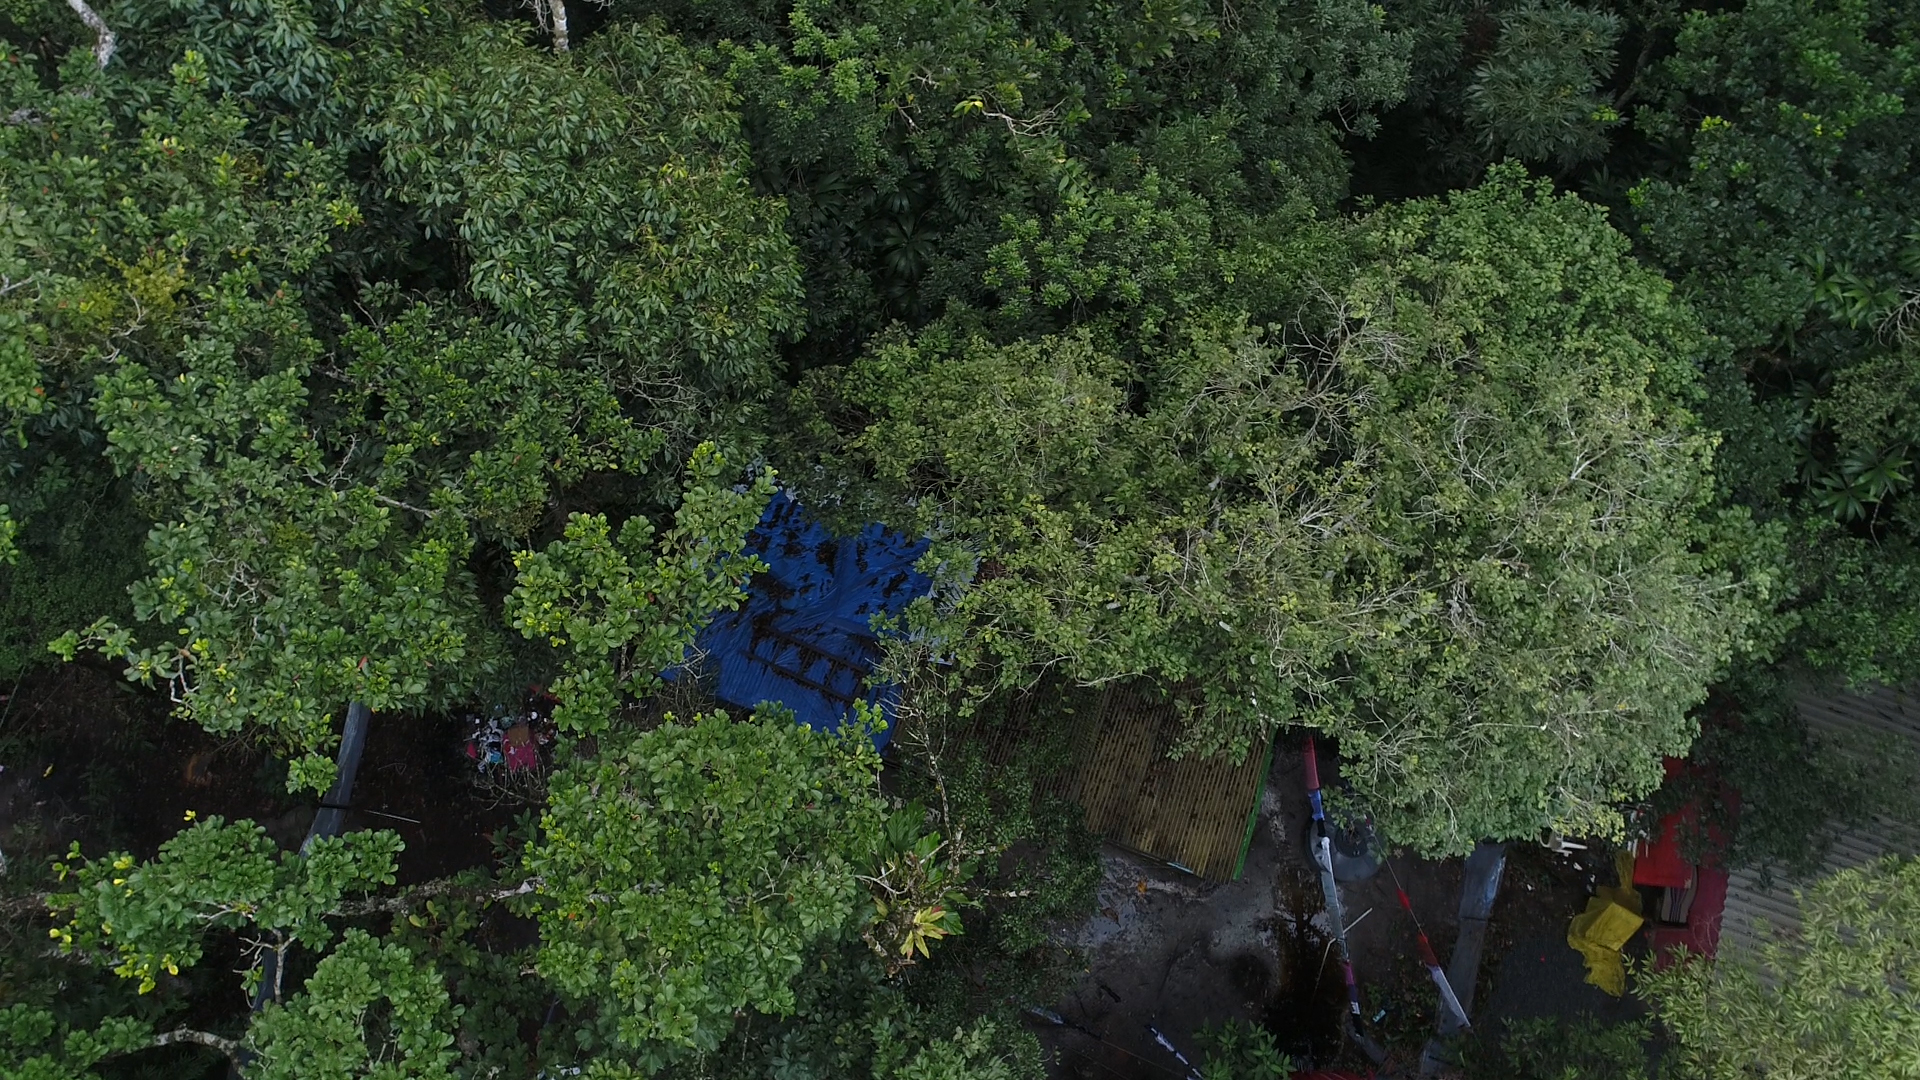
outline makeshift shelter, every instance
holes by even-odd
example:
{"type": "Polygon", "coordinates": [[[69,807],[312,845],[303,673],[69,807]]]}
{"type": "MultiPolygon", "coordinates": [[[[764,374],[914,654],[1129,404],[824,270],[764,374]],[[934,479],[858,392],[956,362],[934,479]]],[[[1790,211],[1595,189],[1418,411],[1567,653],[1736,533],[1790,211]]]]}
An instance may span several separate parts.
{"type": "MultiPolygon", "coordinates": [[[[1634,882],[1650,895],[1649,943],[1663,961],[1680,948],[1713,957],[1724,943],[1749,952],[1762,945],[1763,929],[1792,936],[1800,931],[1800,908],[1795,892],[1803,883],[1750,866],[1729,872],[1720,863],[1730,839],[1708,824],[1705,862],[1691,861],[1680,840],[1702,832],[1698,806],[1687,805],[1660,820],[1653,836],[1638,845],[1634,882]]],[[[1864,693],[1806,693],[1796,701],[1800,715],[1816,738],[1843,745],[1852,743],[1856,752],[1920,756],[1920,699],[1907,691],[1879,687],[1864,693]]],[[[1822,864],[1812,877],[1818,879],[1892,855],[1920,856],[1920,830],[1905,822],[1879,817],[1834,833],[1822,864]]],[[[1741,794],[1727,787],[1718,795],[1737,814],[1741,794]]],[[[1680,761],[1667,761],[1669,780],[1685,767],[1680,761]]]]}
{"type": "MultiPolygon", "coordinates": [[[[874,524],[849,537],[836,537],[788,494],[777,494],[746,543],[769,567],[750,580],[742,607],[719,615],[697,638],[695,649],[720,701],[746,710],[771,701],[792,709],[797,720],[817,730],[837,730],[860,699],[889,711],[888,689],[865,683],[879,652],[874,618],[895,615],[931,589],[931,580],[914,567],[930,545],[874,524]]],[[[1042,781],[1050,788],[1085,807],[1087,827],[1117,844],[1194,874],[1222,881],[1239,876],[1269,762],[1270,746],[1263,742],[1238,759],[1192,756],[1171,760],[1183,721],[1180,705],[1141,682],[1089,689],[1057,684],[1012,698],[1002,724],[978,727],[968,735],[986,744],[989,759],[1019,752],[1009,734],[1037,723],[1069,725],[1070,765],[1042,781]]],[[[885,750],[894,733],[891,728],[875,734],[875,747],[885,750]]]]}
{"type": "MultiPolygon", "coordinates": [[[[714,679],[716,698],[745,710],[770,701],[791,709],[797,720],[817,730],[836,731],[860,699],[887,709],[885,689],[864,685],[878,652],[874,617],[895,615],[931,588],[930,578],[913,568],[929,544],[873,524],[851,537],[836,537],[785,492],[776,495],[747,540],[747,547],[769,566],[748,583],[746,601],[735,611],[722,613],[697,637],[696,648],[714,679]]],[[[876,748],[885,749],[890,731],[875,733],[876,748]]]]}

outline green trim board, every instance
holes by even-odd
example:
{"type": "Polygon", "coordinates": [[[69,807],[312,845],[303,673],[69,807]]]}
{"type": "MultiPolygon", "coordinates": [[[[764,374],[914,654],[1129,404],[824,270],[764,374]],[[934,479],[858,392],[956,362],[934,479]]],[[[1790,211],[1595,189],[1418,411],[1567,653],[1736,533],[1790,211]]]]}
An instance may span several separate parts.
{"type": "MultiPolygon", "coordinates": [[[[1254,837],[1257,826],[1260,803],[1260,793],[1257,789],[1253,802],[1248,810],[1243,840],[1232,878],[1237,881],[1243,874],[1246,859],[1254,837]]],[[[1264,779],[1270,773],[1275,740],[1269,736],[1260,776],[1264,779]]]]}

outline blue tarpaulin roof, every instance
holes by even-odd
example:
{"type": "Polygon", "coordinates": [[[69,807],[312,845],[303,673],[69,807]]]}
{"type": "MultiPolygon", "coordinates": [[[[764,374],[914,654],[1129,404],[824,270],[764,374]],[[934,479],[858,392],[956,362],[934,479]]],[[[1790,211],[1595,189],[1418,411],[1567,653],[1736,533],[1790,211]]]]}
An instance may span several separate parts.
{"type": "MultiPolygon", "coordinates": [[[[746,543],[771,569],[753,577],[741,609],[721,613],[697,639],[716,677],[718,699],[748,710],[763,702],[777,702],[794,711],[797,720],[817,730],[837,730],[859,699],[887,704],[881,689],[863,686],[878,652],[871,621],[876,614],[895,614],[931,588],[931,580],[913,567],[929,544],[871,524],[853,537],[834,537],[785,492],[776,495],[746,543]]],[[[890,732],[878,732],[874,740],[878,749],[886,747],[890,732]]]]}

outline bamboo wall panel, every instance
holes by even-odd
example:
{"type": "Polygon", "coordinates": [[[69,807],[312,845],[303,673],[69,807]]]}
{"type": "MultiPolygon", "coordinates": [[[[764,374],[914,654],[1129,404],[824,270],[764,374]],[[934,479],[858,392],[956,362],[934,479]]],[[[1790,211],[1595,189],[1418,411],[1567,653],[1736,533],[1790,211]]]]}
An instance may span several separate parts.
{"type": "Polygon", "coordinates": [[[1214,880],[1231,880],[1237,873],[1250,817],[1259,800],[1268,762],[1266,745],[1257,745],[1238,761],[1222,756],[1169,759],[1183,726],[1180,706],[1127,683],[1092,689],[1054,685],[1039,688],[1011,704],[998,738],[989,739],[988,760],[1004,763],[1021,734],[1036,725],[1072,725],[1073,763],[1050,784],[1053,790],[1079,803],[1085,809],[1087,826],[1110,841],[1214,880]]]}

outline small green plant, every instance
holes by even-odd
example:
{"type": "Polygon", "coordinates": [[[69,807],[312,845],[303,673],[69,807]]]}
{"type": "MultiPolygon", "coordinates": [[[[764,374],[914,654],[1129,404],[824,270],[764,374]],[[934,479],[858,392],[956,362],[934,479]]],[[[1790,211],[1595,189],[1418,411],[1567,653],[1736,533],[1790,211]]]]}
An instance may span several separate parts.
{"type": "Polygon", "coordinates": [[[980,905],[964,888],[975,872],[974,852],[963,847],[957,835],[951,840],[928,828],[930,814],[923,804],[911,803],[889,816],[884,833],[884,847],[876,873],[863,878],[872,893],[877,919],[862,931],[865,942],[887,965],[890,975],[915,962],[915,953],[922,959],[930,958],[929,944],[963,932],[959,908],[980,905]]]}
{"type": "Polygon", "coordinates": [[[1294,1065],[1288,1056],[1280,1052],[1271,1033],[1245,1020],[1233,1019],[1218,1025],[1208,1025],[1196,1035],[1203,1054],[1201,1073],[1204,1080],[1284,1080],[1292,1074],[1294,1065]]]}
{"type": "Polygon", "coordinates": [[[1575,1019],[1545,1018],[1510,1021],[1502,1029],[1480,1032],[1467,1050],[1466,1071],[1470,1080],[1650,1080],[1647,1046],[1652,1034],[1650,1023],[1642,1019],[1609,1025],[1585,1013],[1575,1019]]]}
{"type": "Polygon", "coordinates": [[[1841,264],[1829,262],[1825,250],[1817,250],[1803,261],[1808,273],[1811,305],[1825,313],[1833,321],[1855,328],[1877,323],[1901,303],[1898,290],[1884,281],[1877,281],[1862,275],[1841,264]]]}

